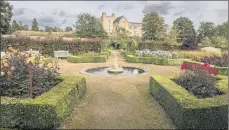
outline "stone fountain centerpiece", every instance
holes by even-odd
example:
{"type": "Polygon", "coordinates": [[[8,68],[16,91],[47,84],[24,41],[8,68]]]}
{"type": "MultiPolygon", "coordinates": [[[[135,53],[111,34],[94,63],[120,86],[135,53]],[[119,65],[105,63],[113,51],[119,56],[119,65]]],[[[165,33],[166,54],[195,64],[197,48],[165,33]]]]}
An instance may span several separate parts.
{"type": "Polygon", "coordinates": [[[123,68],[119,67],[118,63],[117,62],[117,57],[115,52],[114,54],[115,58],[114,59],[114,63],[113,67],[110,67],[107,71],[110,73],[122,73],[123,72],[123,68]]]}

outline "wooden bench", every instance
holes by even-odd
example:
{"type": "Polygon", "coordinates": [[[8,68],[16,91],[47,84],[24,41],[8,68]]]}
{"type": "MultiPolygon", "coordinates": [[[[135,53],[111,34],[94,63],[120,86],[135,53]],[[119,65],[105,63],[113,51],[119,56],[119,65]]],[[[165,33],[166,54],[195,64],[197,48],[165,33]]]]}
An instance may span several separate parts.
{"type": "Polygon", "coordinates": [[[72,56],[71,55],[68,51],[58,50],[60,51],[54,51],[54,57],[59,58],[67,58],[68,56],[72,56]]]}
{"type": "Polygon", "coordinates": [[[32,57],[39,56],[39,51],[25,51],[25,52],[30,54],[30,52],[32,57]]]}

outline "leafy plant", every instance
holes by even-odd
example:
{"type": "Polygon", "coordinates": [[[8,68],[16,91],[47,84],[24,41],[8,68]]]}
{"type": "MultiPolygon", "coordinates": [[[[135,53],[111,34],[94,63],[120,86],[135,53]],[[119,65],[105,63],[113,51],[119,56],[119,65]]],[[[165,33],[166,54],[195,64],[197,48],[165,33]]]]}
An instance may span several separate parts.
{"type": "Polygon", "coordinates": [[[38,56],[36,57],[32,57],[27,53],[21,52],[10,47],[8,50],[7,54],[1,59],[1,83],[0,87],[3,96],[15,97],[20,98],[25,98],[29,96],[29,73],[28,66],[29,68],[29,63],[32,63],[31,69],[32,71],[32,76],[33,96],[35,97],[40,95],[44,92],[46,92],[60,82],[57,71],[59,69],[56,61],[50,62],[46,62],[43,57],[38,56]]]}
{"type": "Polygon", "coordinates": [[[152,51],[148,49],[144,49],[146,50],[137,50],[135,54],[136,56],[143,57],[152,57],[161,58],[165,58],[174,59],[179,57],[178,54],[179,53],[173,52],[159,50],[157,51],[152,51]]]}
{"type": "Polygon", "coordinates": [[[181,75],[174,79],[175,82],[179,85],[184,88],[190,93],[198,97],[199,98],[206,98],[215,96],[224,94],[222,92],[216,88],[215,89],[216,81],[216,77],[212,77],[214,76],[207,74],[206,72],[199,70],[201,71],[186,71],[181,74],[181,75]]]}
{"type": "Polygon", "coordinates": [[[207,56],[203,58],[200,58],[199,61],[202,62],[209,64],[210,64],[222,67],[227,67],[228,65],[228,55],[226,54],[222,56],[215,56],[217,55],[211,56],[207,57],[209,56],[207,56]]]}

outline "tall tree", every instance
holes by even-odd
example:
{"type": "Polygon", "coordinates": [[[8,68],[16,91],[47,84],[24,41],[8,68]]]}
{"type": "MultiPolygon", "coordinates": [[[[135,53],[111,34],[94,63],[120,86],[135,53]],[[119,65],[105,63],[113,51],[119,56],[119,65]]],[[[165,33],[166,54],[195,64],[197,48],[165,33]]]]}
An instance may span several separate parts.
{"type": "Polygon", "coordinates": [[[166,33],[166,26],[164,22],[164,18],[160,16],[159,16],[157,12],[151,12],[150,14],[146,14],[143,19],[142,27],[143,35],[142,35],[144,40],[162,40],[164,37],[166,33]]]}
{"type": "Polygon", "coordinates": [[[204,37],[209,37],[209,38],[215,35],[216,27],[215,29],[215,24],[212,22],[201,22],[199,27],[198,28],[197,33],[198,31],[198,36],[197,37],[199,43],[204,37]]]}
{"type": "Polygon", "coordinates": [[[76,32],[77,36],[82,37],[87,37],[92,38],[99,37],[103,38],[107,37],[107,34],[104,29],[99,19],[92,15],[88,13],[82,13],[78,15],[77,21],[74,26],[76,28],[76,32]]]}
{"type": "Polygon", "coordinates": [[[17,20],[13,20],[11,28],[11,31],[14,32],[20,30],[20,27],[16,21],[17,20]]]}
{"type": "Polygon", "coordinates": [[[223,37],[228,39],[228,22],[225,22],[221,24],[216,27],[216,35],[219,36],[223,37]]]}
{"type": "Polygon", "coordinates": [[[32,26],[31,30],[34,31],[39,31],[38,23],[35,17],[32,22],[32,26]]]}
{"type": "Polygon", "coordinates": [[[72,27],[68,27],[68,25],[65,29],[65,32],[69,32],[72,31],[72,27]]]}
{"type": "Polygon", "coordinates": [[[21,21],[19,21],[19,30],[23,30],[23,25],[21,21]]]}
{"type": "Polygon", "coordinates": [[[0,11],[1,12],[0,15],[1,19],[0,24],[0,29],[2,34],[4,34],[8,33],[8,32],[10,29],[10,24],[11,18],[13,14],[12,11],[13,7],[14,6],[10,5],[10,3],[4,0],[1,0],[0,3],[0,8],[1,6],[0,11]]]}
{"type": "Polygon", "coordinates": [[[197,41],[196,31],[194,27],[193,22],[189,19],[185,17],[179,17],[181,18],[177,18],[173,23],[173,28],[175,28],[179,30],[178,42],[182,42],[182,48],[185,49],[196,49],[197,47],[197,43],[196,39],[197,41]]]}

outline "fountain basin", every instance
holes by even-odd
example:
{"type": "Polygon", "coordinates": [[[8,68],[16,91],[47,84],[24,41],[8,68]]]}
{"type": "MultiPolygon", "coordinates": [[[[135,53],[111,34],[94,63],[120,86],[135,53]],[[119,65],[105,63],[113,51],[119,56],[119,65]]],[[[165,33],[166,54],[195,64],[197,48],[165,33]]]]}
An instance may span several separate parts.
{"type": "Polygon", "coordinates": [[[86,68],[82,70],[81,69],[81,73],[92,75],[92,74],[95,75],[111,76],[135,76],[144,74],[149,71],[146,70],[148,69],[133,67],[128,67],[125,66],[121,67],[123,70],[122,72],[116,73],[112,73],[108,71],[110,69],[114,67],[100,67],[90,68],[86,68]]]}
{"type": "Polygon", "coordinates": [[[117,67],[111,67],[110,69],[109,67],[107,71],[110,73],[122,73],[123,72],[123,68],[117,67]]]}

